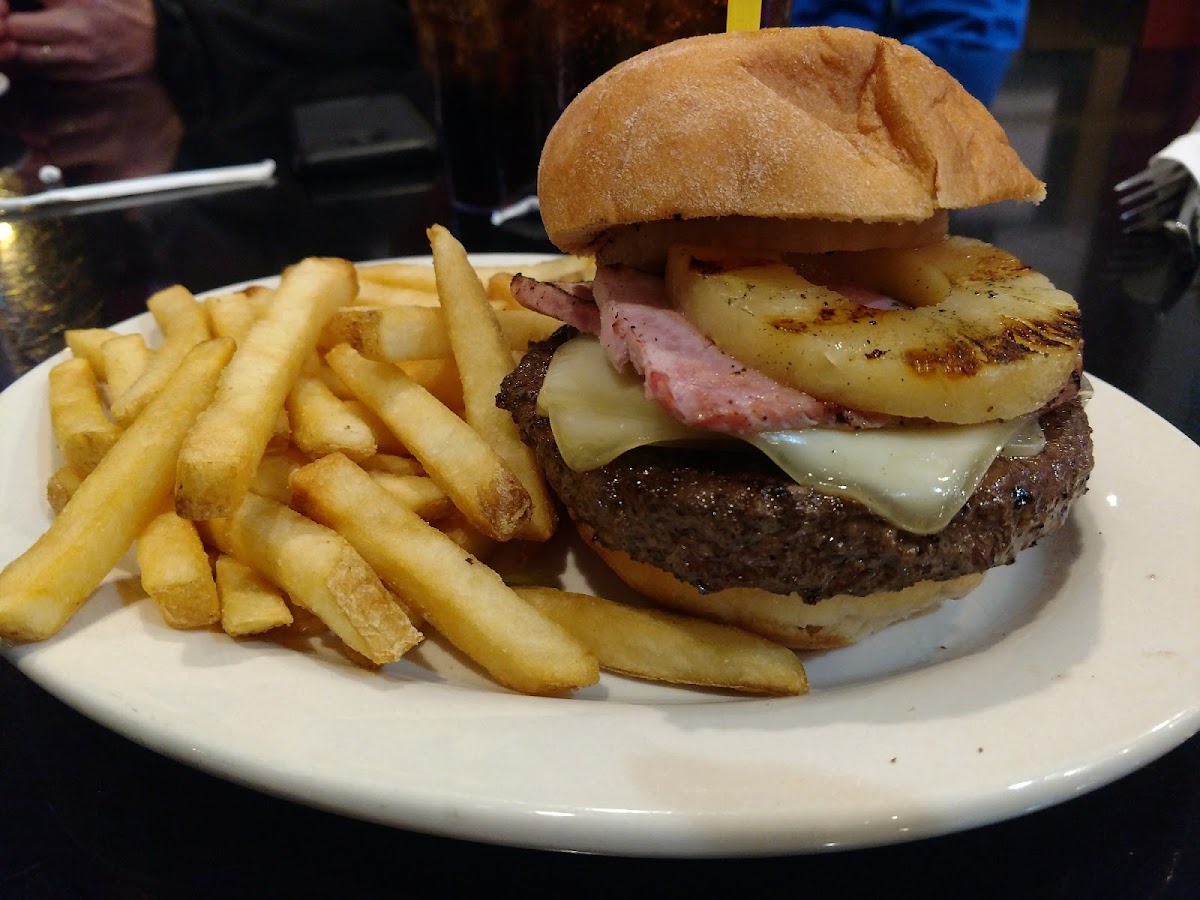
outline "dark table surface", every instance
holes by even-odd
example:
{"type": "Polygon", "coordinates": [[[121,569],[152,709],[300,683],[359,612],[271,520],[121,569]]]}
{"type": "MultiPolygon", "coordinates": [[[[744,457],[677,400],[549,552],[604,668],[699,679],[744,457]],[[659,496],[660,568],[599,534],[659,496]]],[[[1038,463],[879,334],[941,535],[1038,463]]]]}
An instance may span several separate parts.
{"type": "MultiPolygon", "coordinates": [[[[1162,758],[1108,786],[1023,818],[910,844],[822,855],[728,860],[629,860],[475,844],[385,828],[298,806],[215,778],[153,753],[85,719],[0,660],[0,898],[369,897],[397,895],[413,887],[524,886],[540,895],[563,889],[592,893],[638,890],[640,878],[683,890],[794,891],[805,896],[1056,897],[1200,897],[1200,738],[1192,738],[1162,758]]],[[[47,91],[20,82],[0,104],[0,136],[10,160],[59,163],[70,183],[152,171],[167,157],[183,168],[275,158],[283,165],[276,187],[95,213],[0,224],[0,388],[61,347],[63,328],[112,324],[140,311],[152,290],[177,281],[197,291],[274,273],[303,256],[317,254],[366,259],[427,252],[424,229],[435,220],[451,226],[471,251],[548,249],[535,221],[525,219],[498,229],[450,211],[436,164],[387,160],[347,173],[313,173],[295,168],[290,109],[309,95],[291,84],[242,99],[235,110],[184,123],[182,146],[172,142],[164,98],[152,82],[47,91]]],[[[1077,297],[1084,313],[1087,369],[1146,404],[1196,441],[1200,437],[1200,305],[1188,264],[1159,238],[1121,236],[1111,187],[1200,116],[1200,53],[1113,48],[1029,53],[1018,57],[993,108],[1026,161],[1049,185],[1049,198],[1038,207],[999,206],[955,215],[951,227],[1009,248],[1077,297]]],[[[423,96],[401,73],[374,72],[346,93],[402,87],[423,96]]],[[[1182,473],[1194,485],[1200,471],[1182,473]]]]}

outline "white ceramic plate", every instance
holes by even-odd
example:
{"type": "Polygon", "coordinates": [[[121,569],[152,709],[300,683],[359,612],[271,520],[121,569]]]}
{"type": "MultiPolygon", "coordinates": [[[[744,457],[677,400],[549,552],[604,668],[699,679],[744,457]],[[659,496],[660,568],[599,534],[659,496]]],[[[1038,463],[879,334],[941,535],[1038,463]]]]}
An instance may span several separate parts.
{"type": "MultiPolygon", "coordinates": [[[[570,699],[529,698],[500,691],[431,641],[381,672],[363,671],[327,651],[298,652],[267,641],[234,641],[217,633],[179,633],[164,627],[149,602],[122,602],[130,582],[105,584],[61,634],[43,644],[6,648],[6,653],[30,678],[95,720],[164,754],[237,782],[351,816],[431,833],[516,845],[638,855],[708,856],[788,853],[884,844],[951,832],[1032,811],[1100,786],[1149,762],[1196,733],[1200,719],[1200,448],[1153,413],[1096,379],[1090,411],[1098,462],[1088,491],[1061,532],[987,578],[970,599],[900,625],[853,648],[807,657],[813,692],[801,698],[764,700],[650,685],[612,677],[570,699]]],[[[47,406],[47,363],[0,394],[0,564],[22,552],[50,522],[42,490],[54,466],[47,406]]],[[[613,591],[611,577],[565,540],[545,560],[568,587],[613,591]]],[[[150,331],[143,316],[122,327],[150,331]]]]}

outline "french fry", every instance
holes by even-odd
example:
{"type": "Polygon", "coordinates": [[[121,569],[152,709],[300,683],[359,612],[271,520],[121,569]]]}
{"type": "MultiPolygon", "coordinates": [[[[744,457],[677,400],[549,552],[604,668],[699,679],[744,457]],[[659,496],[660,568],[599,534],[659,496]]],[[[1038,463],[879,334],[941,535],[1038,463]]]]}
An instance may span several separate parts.
{"type": "Polygon", "coordinates": [[[94,375],[99,379],[103,379],[105,370],[101,354],[103,344],[115,337],[117,333],[107,329],[93,328],[85,329],[69,329],[64,332],[64,339],[68,348],[75,357],[85,359],[92,367],[94,375]]]}
{"type": "Polygon", "coordinates": [[[548,540],[558,525],[556,508],[532,449],[523,442],[511,414],[497,406],[495,399],[503,379],[513,368],[512,354],[499,325],[497,311],[492,309],[464,248],[445,227],[435,225],[428,230],[447,332],[459,370],[462,385],[466,420],[488,442],[519,480],[530,496],[531,508],[518,536],[534,540],[548,540]]]}
{"type": "Polygon", "coordinates": [[[405,456],[382,453],[378,453],[359,462],[359,465],[367,471],[377,471],[399,476],[422,476],[427,474],[418,460],[405,456]]]}
{"type": "MultiPolygon", "coordinates": [[[[542,281],[573,281],[592,280],[595,273],[594,258],[571,255],[561,255],[514,270],[513,266],[474,266],[481,284],[486,284],[491,277],[502,274],[510,276],[517,271],[542,281]]],[[[420,263],[384,262],[359,264],[358,269],[360,282],[412,289],[429,294],[439,293],[431,266],[420,263]]]]}
{"type": "Polygon", "coordinates": [[[286,410],[281,409],[277,416],[272,434],[265,449],[264,453],[284,452],[291,447],[291,430],[286,410]]]}
{"type": "Polygon", "coordinates": [[[376,453],[377,443],[371,426],[350,407],[331,392],[325,382],[315,375],[299,375],[287,396],[286,407],[291,426],[291,441],[303,452],[313,458],[341,451],[352,459],[362,459],[376,453]]]}
{"type": "Polygon", "coordinates": [[[118,335],[104,342],[100,348],[103,377],[107,385],[110,404],[125,393],[147,369],[153,354],[140,333],[118,335]]]}
{"type": "Polygon", "coordinates": [[[519,273],[540,281],[551,282],[567,282],[590,281],[595,278],[596,266],[594,258],[567,254],[548,259],[534,264],[515,268],[513,274],[519,273]]]}
{"type": "Polygon", "coordinates": [[[377,455],[381,453],[400,456],[407,456],[408,452],[400,438],[394,434],[374,410],[360,400],[355,398],[343,401],[350,412],[367,425],[371,432],[377,448],[377,455]]]}
{"type": "Polygon", "coordinates": [[[158,608],[166,625],[178,629],[202,628],[220,620],[220,604],[209,559],[193,522],[177,516],[169,499],[161,511],[147,524],[137,538],[136,551],[142,587],[158,608]]]}
{"type": "Polygon", "coordinates": [[[54,472],[47,481],[47,501],[56,515],[61,512],[70,498],[79,487],[86,475],[68,465],[64,465],[54,472]]]}
{"type": "Polygon", "coordinates": [[[432,268],[427,264],[415,263],[385,262],[360,264],[357,268],[360,283],[364,282],[398,288],[405,288],[437,296],[437,287],[432,268]]]}
{"type": "Polygon", "coordinates": [[[320,378],[332,394],[342,400],[349,400],[354,398],[353,394],[338,377],[318,353],[314,353],[305,364],[304,373],[320,378]]]}
{"type": "Polygon", "coordinates": [[[457,508],[436,522],[436,527],[462,549],[479,559],[484,560],[488,559],[501,543],[480,531],[457,508]]]}
{"type": "Polygon", "coordinates": [[[396,364],[414,381],[419,384],[436,397],[449,408],[460,411],[463,407],[463,392],[457,365],[452,358],[412,360],[396,364]]]}
{"type": "Polygon", "coordinates": [[[210,337],[207,320],[203,310],[189,291],[178,285],[157,292],[146,303],[164,335],[162,344],[154,354],[145,371],[122,395],[114,400],[111,409],[112,416],[118,424],[128,426],[163,388],[190,350],[210,337]]]}
{"type": "Polygon", "coordinates": [[[288,392],[316,344],[317,336],[335,310],[352,298],[356,289],[353,266],[344,260],[312,257],[286,269],[269,309],[244,337],[223,375],[215,398],[190,431],[180,451],[176,485],[176,508],[187,519],[207,519],[234,513],[249,488],[259,462],[271,438],[288,392]]]}
{"type": "MultiPolygon", "coordinates": [[[[321,346],[328,348],[340,343],[348,343],[368,358],[382,361],[399,362],[449,357],[453,353],[445,321],[448,298],[443,294],[442,308],[422,306],[366,307],[358,306],[346,307],[338,311],[321,336],[321,346]]],[[[492,310],[506,344],[511,350],[524,351],[531,342],[546,339],[563,324],[559,321],[541,313],[523,308],[492,310]]],[[[477,284],[472,291],[488,308],[492,309],[482,286],[477,284]]],[[[472,270],[471,280],[478,282],[472,270]]]]}
{"type": "Polygon", "coordinates": [[[214,565],[216,582],[221,608],[221,626],[226,633],[235,637],[257,634],[292,624],[294,617],[280,590],[267,579],[235,558],[226,554],[219,554],[214,565]]]}
{"type": "Polygon", "coordinates": [[[286,505],[290,504],[291,495],[289,482],[292,473],[310,461],[307,457],[293,448],[288,447],[280,450],[265,453],[258,465],[250,490],[259,495],[286,505]]]}
{"type": "Polygon", "coordinates": [[[377,470],[369,473],[375,481],[425,521],[434,521],[445,517],[455,510],[452,500],[428,476],[408,475],[400,475],[377,470]]]}
{"type": "Polygon", "coordinates": [[[358,552],[338,533],[281,504],[248,493],[232,516],[204,521],[198,527],[205,541],[253,568],[285,591],[293,602],[318,616],[345,644],[372,663],[380,665],[396,661],[423,638],[403,610],[358,552]]]}
{"type": "Polygon", "coordinates": [[[531,694],[552,694],[593,683],[600,677],[596,660],[569,634],[521,601],[499,576],[426,523],[347,458],[335,453],[302,468],[293,478],[293,500],[305,513],[339,531],[362,555],[389,586],[414,606],[440,633],[503,684],[531,694]]]}
{"type": "Polygon", "coordinates": [[[604,669],[644,679],[776,695],[804,694],[809,687],[803,665],[795,653],[776,643],[737,628],[659,610],[634,607],[590,595],[542,587],[516,587],[517,595],[563,626],[594,653],[604,669]]]}
{"type": "Polygon", "coordinates": [[[353,392],[384,421],[474,526],[496,540],[511,539],[520,527],[531,502],[527,491],[492,448],[469,425],[393,365],[368,360],[344,343],[333,348],[325,359],[353,392]]]}
{"type": "Polygon", "coordinates": [[[188,428],[211,399],[221,372],[233,353],[233,341],[219,339],[196,346],[186,357],[160,393],[146,406],[146,414],[133,422],[75,492],[44,534],[23,554],[0,571],[0,636],[19,641],[42,640],[54,634],[67,622],[120,559],[170,495],[179,447],[188,428]]]}
{"type": "Polygon", "coordinates": [[[49,375],[49,394],[52,429],[58,446],[66,463],[77,470],[85,473],[91,471],[116,442],[122,430],[107,417],[94,371],[90,363],[81,356],[63,361],[52,368],[49,375]]]}
{"type": "Polygon", "coordinates": [[[212,333],[218,336],[226,336],[240,341],[259,318],[259,310],[243,290],[230,293],[211,296],[203,300],[212,333]]]}
{"type": "Polygon", "coordinates": [[[265,285],[253,284],[244,288],[242,292],[248,301],[256,311],[259,317],[264,316],[274,302],[276,289],[265,285]]]}
{"type": "MultiPolygon", "coordinates": [[[[591,281],[595,276],[595,258],[570,255],[562,255],[531,265],[492,272],[485,279],[489,299],[495,308],[522,308],[511,291],[511,283],[515,274],[519,273],[543,282],[568,282],[591,281]]],[[[481,267],[476,269],[483,275],[489,270],[481,267]]]]}
{"type": "Polygon", "coordinates": [[[360,278],[358,293],[354,302],[356,306],[436,306],[440,303],[436,293],[412,288],[389,285],[360,278]]]}
{"type": "Polygon", "coordinates": [[[490,304],[497,309],[516,309],[523,308],[513,295],[511,288],[512,274],[505,272],[496,272],[487,279],[486,290],[490,304]]]}

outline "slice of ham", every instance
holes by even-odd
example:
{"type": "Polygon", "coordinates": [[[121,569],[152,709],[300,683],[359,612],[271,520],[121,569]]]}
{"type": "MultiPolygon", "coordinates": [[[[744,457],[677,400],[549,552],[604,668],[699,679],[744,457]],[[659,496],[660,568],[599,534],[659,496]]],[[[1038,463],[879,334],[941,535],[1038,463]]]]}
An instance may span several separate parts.
{"type": "Polygon", "coordinates": [[[622,267],[601,267],[590,289],[596,303],[588,303],[583,285],[549,285],[526,278],[512,282],[513,295],[524,305],[553,316],[588,333],[597,334],[613,367],[622,372],[630,366],[644,377],[646,394],[680,421],[690,426],[728,433],[748,433],[831,425],[872,427],[893,422],[894,418],[853,412],[782,385],[725,354],[668,304],[662,279],[622,267]]]}
{"type": "Polygon", "coordinates": [[[548,315],[587,333],[598,334],[600,329],[599,309],[593,301],[591,282],[561,283],[544,282],[519,274],[512,279],[511,288],[514,296],[523,306],[548,315]]]}
{"type": "MultiPolygon", "coordinates": [[[[608,325],[619,350],[609,353],[610,361],[620,369],[618,359],[626,359],[644,378],[646,394],[684,424],[721,432],[742,433],[803,428],[837,422],[838,410],[808,394],[789,388],[746,366],[720,350],[678,312],[668,306],[661,279],[631,270],[608,267],[599,270],[593,289],[603,325],[608,325]]],[[[600,342],[606,343],[603,329],[600,342]]]]}

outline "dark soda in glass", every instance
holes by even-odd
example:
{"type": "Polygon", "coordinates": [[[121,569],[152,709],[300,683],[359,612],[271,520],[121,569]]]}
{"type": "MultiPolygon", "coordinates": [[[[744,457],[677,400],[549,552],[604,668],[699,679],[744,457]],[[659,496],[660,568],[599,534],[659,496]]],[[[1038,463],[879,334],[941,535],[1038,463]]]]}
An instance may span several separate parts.
{"type": "MultiPolygon", "coordinates": [[[[649,48],[684,36],[725,30],[728,0],[412,0],[423,63],[433,79],[439,128],[452,200],[459,208],[484,213],[517,202],[535,192],[537,164],[545,136],[563,109],[580,90],[616,63],[649,48]]],[[[763,0],[763,26],[783,26],[787,21],[789,0],[763,0]]]]}

